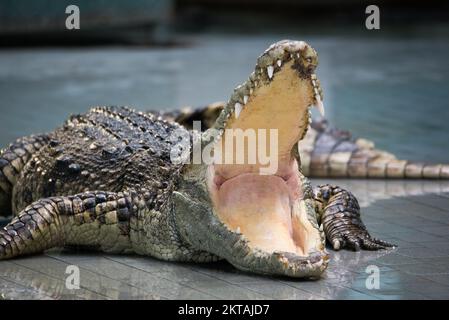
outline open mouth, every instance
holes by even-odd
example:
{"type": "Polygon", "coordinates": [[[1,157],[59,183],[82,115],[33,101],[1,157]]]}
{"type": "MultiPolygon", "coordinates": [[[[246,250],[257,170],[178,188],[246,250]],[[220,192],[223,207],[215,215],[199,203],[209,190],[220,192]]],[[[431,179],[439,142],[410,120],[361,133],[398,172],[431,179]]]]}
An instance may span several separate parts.
{"type": "Polygon", "coordinates": [[[255,71],[247,82],[236,89],[228,104],[234,108],[225,108],[217,121],[216,129],[221,133],[215,140],[215,148],[220,150],[220,161],[208,166],[208,187],[216,216],[228,229],[244,238],[250,248],[278,260],[285,269],[282,273],[292,276],[303,276],[306,270],[309,275],[320,274],[326,267],[328,258],[324,248],[324,234],[317,224],[311,197],[310,187],[300,172],[299,156],[296,148],[297,142],[303,138],[311,121],[309,108],[315,104],[322,110],[321,97],[321,90],[314,74],[317,61],[316,52],[304,42],[290,41],[281,41],[271,47],[259,58],[255,71]],[[237,131],[248,134],[241,136],[233,134],[237,131]],[[236,141],[243,136],[246,141],[236,141]],[[261,159],[263,152],[266,156],[261,159]],[[269,157],[270,163],[265,161],[269,157]]]}

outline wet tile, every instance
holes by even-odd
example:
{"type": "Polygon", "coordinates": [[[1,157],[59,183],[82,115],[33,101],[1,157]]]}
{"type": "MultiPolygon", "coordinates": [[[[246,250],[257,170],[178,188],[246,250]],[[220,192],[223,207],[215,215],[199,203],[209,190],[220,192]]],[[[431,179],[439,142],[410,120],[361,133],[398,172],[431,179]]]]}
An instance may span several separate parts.
{"type": "Polygon", "coordinates": [[[376,263],[389,266],[394,265],[398,265],[409,264],[418,263],[422,262],[419,259],[400,255],[396,253],[392,253],[387,255],[383,256],[376,260],[376,263]]]}
{"type": "Polygon", "coordinates": [[[221,299],[240,300],[251,300],[266,299],[270,299],[270,297],[261,293],[255,291],[249,288],[242,287],[219,280],[210,280],[212,281],[200,282],[187,282],[186,285],[199,291],[206,294],[209,294],[221,299]]]}
{"type": "Polygon", "coordinates": [[[351,289],[347,289],[342,291],[336,296],[336,299],[355,300],[379,300],[375,296],[355,290],[351,289]]]}
{"type": "Polygon", "coordinates": [[[430,242],[437,242],[447,240],[443,237],[429,234],[423,232],[413,231],[411,232],[400,232],[394,233],[394,236],[399,239],[402,240],[409,242],[415,242],[419,243],[430,242]]]}
{"type": "Polygon", "coordinates": [[[80,289],[71,289],[66,286],[66,279],[61,277],[59,278],[51,274],[49,275],[43,273],[39,270],[34,270],[9,261],[2,261],[0,268],[0,275],[4,279],[15,283],[24,287],[29,287],[30,290],[36,291],[53,299],[107,299],[107,296],[98,293],[87,288],[80,282],[80,289]]]}
{"type": "Polygon", "coordinates": [[[423,197],[424,196],[414,197],[409,200],[426,206],[430,206],[430,207],[439,209],[444,212],[449,213],[449,209],[447,199],[448,198],[440,195],[436,195],[430,194],[423,197]]]}
{"type": "Polygon", "coordinates": [[[311,281],[304,280],[292,281],[286,280],[282,282],[289,284],[288,285],[310,293],[315,296],[324,298],[325,299],[335,299],[341,291],[346,290],[346,288],[336,283],[330,283],[326,281],[321,280],[311,281]]]}
{"type": "Polygon", "coordinates": [[[242,286],[251,290],[259,293],[274,299],[302,300],[308,300],[323,299],[319,295],[315,295],[303,290],[294,287],[283,283],[273,282],[271,284],[261,283],[255,283],[243,284],[242,286]]]}
{"type": "Polygon", "coordinates": [[[434,282],[442,285],[449,286],[449,273],[445,273],[445,274],[425,275],[422,277],[428,279],[434,282]]]}
{"type": "MultiPolygon", "coordinates": [[[[429,258],[434,258],[441,257],[439,258],[449,257],[449,247],[445,249],[428,248],[422,247],[424,248],[407,248],[399,247],[396,252],[399,255],[408,257],[413,258],[418,258],[422,259],[429,258]]],[[[448,244],[449,246],[449,241],[448,244]]]]}
{"type": "Polygon", "coordinates": [[[446,267],[431,264],[427,263],[417,263],[413,264],[404,264],[395,266],[396,269],[411,275],[432,275],[436,274],[447,273],[448,271],[446,267]]]}
{"type": "MultiPolygon", "coordinates": [[[[187,285],[175,282],[168,278],[163,278],[151,273],[146,272],[132,266],[110,260],[100,256],[94,257],[86,260],[84,257],[79,257],[75,255],[66,255],[64,260],[91,272],[101,272],[101,276],[126,284],[132,288],[133,293],[137,291],[147,295],[149,299],[157,299],[158,297],[167,298],[176,298],[180,296],[181,292],[188,293],[186,297],[191,296],[201,296],[207,299],[208,295],[187,285]]],[[[185,269],[181,268],[178,272],[185,272],[185,269]]]]}
{"type": "MultiPolygon", "coordinates": [[[[425,232],[433,235],[447,237],[449,236],[449,225],[440,225],[438,226],[420,226],[416,227],[417,230],[425,232]]],[[[448,223],[449,221],[449,216],[448,218],[448,223]]],[[[449,238],[448,240],[448,245],[449,243],[449,238]]]]}
{"type": "MultiPolygon", "coordinates": [[[[167,298],[159,292],[153,293],[132,285],[124,281],[120,281],[116,279],[107,276],[104,265],[100,263],[96,264],[101,257],[86,259],[86,256],[81,256],[78,261],[75,255],[70,255],[71,259],[59,260],[53,257],[43,256],[15,259],[14,263],[26,268],[31,269],[65,282],[67,277],[66,270],[67,266],[71,265],[78,266],[80,273],[80,283],[81,287],[112,299],[156,299],[167,298]],[[97,266],[90,270],[83,265],[83,261],[90,261],[91,265],[97,266]]],[[[123,274],[123,269],[116,270],[118,275],[123,274]]],[[[42,285],[47,285],[45,281],[42,285]]]]}
{"type": "Polygon", "coordinates": [[[5,279],[0,276],[0,300],[51,300],[52,298],[44,292],[41,292],[27,285],[22,285],[10,279],[5,279]]]}

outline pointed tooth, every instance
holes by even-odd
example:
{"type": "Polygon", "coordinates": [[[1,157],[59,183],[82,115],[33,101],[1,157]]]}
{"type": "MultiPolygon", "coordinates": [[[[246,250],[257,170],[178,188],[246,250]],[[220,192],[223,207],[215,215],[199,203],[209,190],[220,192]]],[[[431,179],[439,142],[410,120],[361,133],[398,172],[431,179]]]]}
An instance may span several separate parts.
{"type": "Polygon", "coordinates": [[[282,63],[282,60],[278,59],[280,60],[277,60],[277,63],[278,67],[281,67],[282,63]]]}
{"type": "Polygon", "coordinates": [[[270,80],[273,76],[274,68],[274,67],[270,65],[270,66],[267,67],[267,73],[270,80]]]}
{"type": "Polygon", "coordinates": [[[246,94],[243,98],[244,105],[245,104],[246,104],[248,100],[248,96],[246,94]]]}
{"type": "Polygon", "coordinates": [[[240,103],[236,103],[235,106],[235,118],[237,119],[239,117],[240,113],[242,110],[242,105],[240,103]]]}
{"type": "Polygon", "coordinates": [[[323,231],[323,225],[322,223],[319,227],[319,230],[322,231],[323,231]]]}
{"type": "Polygon", "coordinates": [[[322,117],[326,116],[325,115],[324,107],[323,103],[319,94],[316,94],[315,97],[316,103],[316,107],[317,107],[319,112],[322,117]]]}
{"type": "Polygon", "coordinates": [[[253,89],[251,87],[249,91],[250,93],[251,95],[253,93],[253,89]]]}
{"type": "Polygon", "coordinates": [[[237,233],[241,233],[241,232],[239,225],[235,231],[237,233]]]}

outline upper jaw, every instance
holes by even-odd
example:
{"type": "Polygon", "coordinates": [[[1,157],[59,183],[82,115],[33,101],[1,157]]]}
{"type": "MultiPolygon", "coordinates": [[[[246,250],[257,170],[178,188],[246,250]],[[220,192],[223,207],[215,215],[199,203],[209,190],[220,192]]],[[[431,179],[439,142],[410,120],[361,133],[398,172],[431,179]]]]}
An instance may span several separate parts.
{"type": "MultiPolygon", "coordinates": [[[[324,116],[323,95],[320,83],[315,73],[315,70],[318,64],[318,57],[316,52],[310,45],[303,41],[283,40],[271,45],[258,59],[254,70],[246,81],[234,89],[233,93],[220,114],[212,128],[205,133],[202,140],[206,144],[213,140],[217,140],[223,133],[229,120],[232,116],[237,117],[245,107],[251,96],[257,93],[258,89],[263,86],[269,85],[279,71],[292,61],[299,78],[310,81],[310,98],[309,105],[317,107],[321,115],[324,116]]],[[[311,113],[309,112],[307,121],[310,126],[311,123],[311,113]]],[[[300,140],[306,135],[306,129],[300,140]]]]}

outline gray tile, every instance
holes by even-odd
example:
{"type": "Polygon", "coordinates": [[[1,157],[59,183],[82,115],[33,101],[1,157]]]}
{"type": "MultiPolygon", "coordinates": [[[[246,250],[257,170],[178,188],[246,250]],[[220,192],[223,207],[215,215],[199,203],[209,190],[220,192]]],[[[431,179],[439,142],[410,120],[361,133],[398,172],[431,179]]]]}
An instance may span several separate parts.
{"type": "Polygon", "coordinates": [[[132,266],[121,263],[99,256],[93,256],[87,259],[86,256],[70,255],[63,256],[64,261],[78,266],[84,270],[95,273],[99,273],[106,278],[116,282],[125,284],[131,288],[127,291],[123,290],[121,293],[134,297],[139,295],[146,296],[146,299],[171,298],[178,298],[181,292],[187,293],[186,298],[190,295],[201,296],[206,300],[210,295],[183,284],[176,283],[170,279],[161,278],[154,274],[143,271],[132,266]]]}
{"type": "MultiPolygon", "coordinates": [[[[19,264],[37,269],[48,275],[57,277],[65,281],[66,277],[65,270],[68,265],[74,265],[80,268],[80,282],[82,286],[92,291],[97,292],[112,299],[163,299],[168,297],[158,292],[157,293],[149,292],[141,288],[132,285],[124,281],[120,281],[103,274],[103,268],[99,267],[98,269],[89,270],[77,261],[58,261],[54,262],[47,259],[36,263],[35,260],[27,262],[18,261],[19,264]]],[[[96,259],[92,261],[95,263],[96,259]]]]}
{"type": "Polygon", "coordinates": [[[399,239],[402,240],[409,242],[415,242],[419,243],[428,242],[437,242],[447,240],[443,237],[429,234],[423,232],[413,231],[411,232],[400,232],[394,233],[394,236],[399,239]]]}
{"type": "Polygon", "coordinates": [[[376,263],[389,266],[396,265],[402,265],[407,264],[418,263],[422,262],[419,259],[400,255],[396,253],[392,253],[387,255],[383,256],[376,260],[376,263]]]}
{"type": "Polygon", "coordinates": [[[448,205],[447,198],[443,196],[431,194],[424,196],[413,197],[409,200],[426,206],[430,206],[430,207],[439,209],[444,212],[449,213],[449,209],[448,205]]]}
{"type": "Polygon", "coordinates": [[[28,285],[23,285],[13,280],[0,277],[0,300],[49,300],[53,298],[43,292],[42,292],[33,288],[28,285]]]}
{"type": "Polygon", "coordinates": [[[428,279],[434,282],[442,285],[449,286],[449,273],[447,273],[445,274],[426,275],[425,275],[422,277],[428,279]]]}
{"type": "Polygon", "coordinates": [[[335,283],[331,283],[320,280],[315,281],[285,281],[291,286],[310,293],[315,296],[324,298],[325,299],[335,299],[339,295],[341,291],[348,290],[344,287],[335,283]]]}
{"type": "Polygon", "coordinates": [[[427,263],[418,263],[414,264],[408,264],[396,265],[395,267],[396,269],[411,275],[430,275],[446,273],[448,272],[447,268],[446,268],[442,266],[434,265],[427,263]]]}
{"type": "MultiPolygon", "coordinates": [[[[441,225],[437,226],[420,226],[416,227],[417,230],[425,232],[430,234],[439,236],[448,237],[449,235],[449,225],[441,225]]],[[[448,220],[449,222],[449,217],[448,220]]]]}
{"type": "Polygon", "coordinates": [[[269,299],[271,298],[267,295],[262,294],[248,288],[242,287],[219,280],[210,280],[212,281],[200,282],[189,282],[185,284],[188,286],[204,293],[212,295],[221,299],[242,300],[250,300],[269,299]]]}
{"type": "MultiPolygon", "coordinates": [[[[7,261],[2,261],[0,268],[0,275],[3,279],[11,281],[24,287],[29,287],[30,290],[36,291],[53,299],[107,299],[106,295],[94,291],[84,286],[84,282],[80,282],[80,289],[68,289],[66,286],[65,280],[67,276],[65,273],[60,273],[60,276],[54,274],[42,272],[40,268],[33,269],[28,267],[27,264],[20,264],[20,259],[18,263],[7,261]]],[[[47,269],[52,262],[50,260],[47,264],[47,269]]]]}
{"type": "Polygon", "coordinates": [[[241,286],[247,288],[274,299],[302,300],[308,300],[323,299],[319,295],[315,295],[306,291],[296,288],[287,284],[282,283],[278,282],[272,282],[271,284],[261,283],[250,283],[244,284],[241,286]]]}
{"type": "Polygon", "coordinates": [[[397,284],[391,284],[381,283],[378,289],[373,289],[369,290],[365,288],[366,289],[356,289],[366,294],[373,296],[378,299],[385,300],[403,300],[412,299],[425,300],[429,298],[424,295],[420,293],[408,291],[403,288],[397,286],[397,284]]]}
{"type": "Polygon", "coordinates": [[[430,248],[404,248],[400,247],[395,251],[399,255],[404,256],[412,258],[423,258],[421,259],[430,258],[435,258],[439,257],[443,258],[445,257],[449,257],[449,248],[444,249],[430,248]]]}
{"type": "Polygon", "coordinates": [[[422,263],[427,263],[438,266],[444,268],[449,274],[449,257],[445,256],[446,257],[438,257],[424,258],[422,259],[422,263]]]}
{"type": "Polygon", "coordinates": [[[355,300],[379,300],[373,295],[361,292],[356,290],[351,289],[347,289],[342,291],[336,296],[336,299],[355,300]]]}

